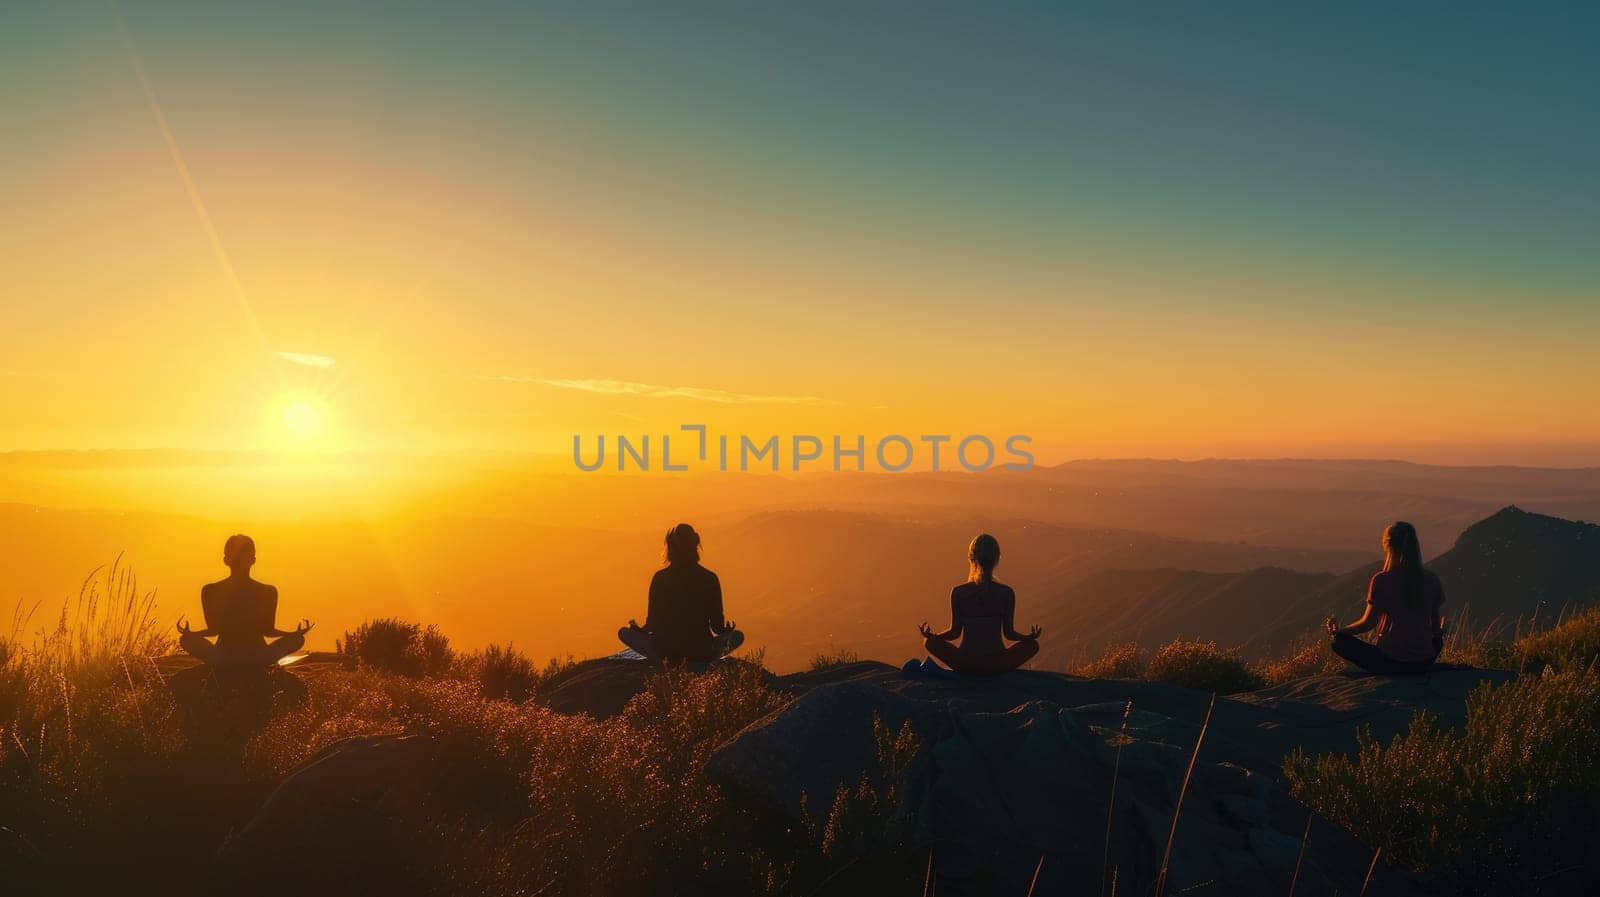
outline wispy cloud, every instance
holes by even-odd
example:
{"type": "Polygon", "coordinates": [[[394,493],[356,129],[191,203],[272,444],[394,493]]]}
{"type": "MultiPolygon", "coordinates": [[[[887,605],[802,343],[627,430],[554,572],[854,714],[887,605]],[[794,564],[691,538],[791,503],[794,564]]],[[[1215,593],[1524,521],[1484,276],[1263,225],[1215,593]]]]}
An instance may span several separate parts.
{"type": "Polygon", "coordinates": [[[827,400],[814,396],[768,395],[740,393],[708,388],[651,384],[638,382],[602,379],[559,379],[512,376],[493,376],[486,379],[504,382],[533,384],[603,394],[657,399],[674,398],[725,404],[826,404],[827,400]]]}
{"type": "Polygon", "coordinates": [[[295,364],[321,368],[327,368],[335,366],[336,362],[334,358],[317,354],[290,352],[277,352],[278,357],[295,364]]]}

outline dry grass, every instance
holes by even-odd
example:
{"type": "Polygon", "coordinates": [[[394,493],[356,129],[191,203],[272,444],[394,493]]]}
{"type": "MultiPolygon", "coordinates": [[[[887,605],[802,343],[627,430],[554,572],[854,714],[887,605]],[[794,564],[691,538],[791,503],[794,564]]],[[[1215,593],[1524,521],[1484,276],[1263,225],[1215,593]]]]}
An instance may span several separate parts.
{"type": "Polygon", "coordinates": [[[1260,688],[1263,680],[1241,660],[1236,650],[1219,650],[1215,642],[1175,640],[1161,647],[1150,660],[1142,676],[1147,679],[1220,694],[1232,694],[1260,688]]]}
{"type": "Polygon", "coordinates": [[[898,783],[920,744],[909,728],[892,732],[877,722],[879,764],[852,787],[842,789],[805,838],[766,832],[703,777],[711,753],[753,722],[779,709],[792,698],[769,689],[762,668],[739,662],[702,674],[670,668],[653,677],[614,720],[557,714],[531,701],[519,704],[485,697],[472,679],[404,677],[367,668],[319,675],[301,712],[279,716],[246,746],[246,766],[260,779],[272,782],[323,747],[352,735],[419,734],[435,738],[453,771],[446,801],[429,805],[429,820],[455,820],[445,827],[407,819],[401,827],[417,836],[403,851],[419,869],[442,877],[432,887],[450,893],[519,894],[583,894],[645,893],[665,882],[694,882],[708,892],[746,893],[795,892],[800,881],[814,883],[868,853],[901,842],[910,819],[897,810],[905,799],[898,783]]]}
{"type": "Polygon", "coordinates": [[[1330,650],[1328,636],[1321,634],[1310,634],[1298,640],[1280,657],[1257,663],[1252,669],[1267,687],[1312,676],[1338,672],[1346,668],[1346,662],[1330,650]]]}
{"type": "Polygon", "coordinates": [[[67,850],[111,838],[108,860],[137,854],[137,839],[122,827],[146,814],[151,794],[173,779],[174,759],[184,743],[176,705],[150,658],[168,652],[174,643],[165,626],[154,619],[154,593],[140,594],[134,574],[119,561],[87,578],[76,597],[66,603],[54,626],[40,630],[30,642],[23,633],[28,615],[19,615],[0,663],[0,805],[7,809],[7,823],[35,845],[67,850]]]}
{"type": "Polygon", "coordinates": [[[1098,658],[1081,665],[1072,670],[1073,674],[1089,678],[1138,678],[1144,674],[1147,661],[1145,653],[1137,644],[1132,642],[1109,645],[1098,658]]]}
{"type": "Polygon", "coordinates": [[[834,647],[814,654],[809,663],[809,669],[814,672],[860,662],[861,658],[855,651],[845,648],[834,647]]]}

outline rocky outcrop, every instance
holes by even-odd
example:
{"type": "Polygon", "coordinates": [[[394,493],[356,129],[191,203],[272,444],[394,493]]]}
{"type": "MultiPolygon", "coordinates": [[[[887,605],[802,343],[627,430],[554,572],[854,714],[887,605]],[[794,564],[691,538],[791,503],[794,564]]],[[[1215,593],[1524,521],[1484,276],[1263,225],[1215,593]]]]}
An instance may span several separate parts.
{"type": "MultiPolygon", "coordinates": [[[[940,894],[1025,893],[1037,868],[1036,895],[1092,893],[1104,876],[1116,876],[1118,894],[1151,893],[1172,834],[1166,894],[1269,895],[1294,894],[1359,894],[1373,854],[1350,834],[1315,816],[1288,794],[1281,780],[1281,759],[1296,747],[1315,753],[1350,751],[1362,725],[1382,739],[1403,730],[1417,709],[1427,709],[1448,726],[1464,720],[1466,696],[1481,683],[1506,681],[1511,673],[1456,669],[1419,677],[1320,676],[1253,693],[1219,697],[1155,682],[1087,679],[1029,670],[987,679],[909,678],[881,663],[856,663],[771,679],[772,686],[796,696],[785,708],[748,727],[713,754],[705,772],[733,801],[788,828],[824,818],[836,792],[878,772],[874,718],[894,732],[909,724],[921,748],[900,782],[918,849],[930,849],[940,894]],[[1183,780],[1193,757],[1197,758],[1186,792],[1183,780]]],[[[384,821],[420,808],[452,776],[449,759],[427,738],[348,738],[321,751],[287,777],[251,822],[229,839],[221,858],[242,865],[272,864],[311,854],[382,856],[396,849],[384,821]]],[[[658,669],[636,661],[601,660],[583,663],[550,681],[538,700],[561,712],[614,717],[658,669]]],[[[1417,884],[1380,864],[1366,890],[1371,895],[1415,894],[1417,884]]]]}
{"type": "MultiPolygon", "coordinates": [[[[1346,675],[1316,677],[1257,693],[1220,698],[1160,683],[1086,679],[1026,671],[992,679],[909,679],[877,663],[781,678],[779,686],[798,692],[797,701],[741,733],[712,757],[707,773],[739,800],[798,821],[803,811],[817,818],[840,785],[853,785],[875,761],[871,719],[878,717],[893,728],[909,721],[923,742],[925,762],[914,764],[904,790],[917,801],[918,836],[931,845],[942,894],[962,893],[979,880],[994,880],[996,893],[1024,893],[1041,857],[1045,858],[1035,894],[1085,894],[1103,874],[1117,874],[1120,893],[1147,893],[1159,871],[1182,782],[1204,723],[1206,732],[1173,839],[1167,893],[1283,894],[1298,872],[1297,894],[1357,893],[1373,854],[1346,832],[1314,816],[1287,793],[1280,779],[1282,757],[1297,746],[1314,753],[1351,751],[1360,725],[1382,738],[1403,730],[1417,708],[1427,708],[1449,725],[1463,720],[1466,695],[1481,682],[1504,681],[1510,673],[1458,669],[1407,679],[1346,675]],[[1109,859],[1106,854],[1107,820],[1113,826],[1109,859]],[[1113,778],[1117,784],[1116,806],[1108,807],[1113,778]]],[[[1406,894],[1415,888],[1405,877],[1379,866],[1368,894],[1406,894]]]]}

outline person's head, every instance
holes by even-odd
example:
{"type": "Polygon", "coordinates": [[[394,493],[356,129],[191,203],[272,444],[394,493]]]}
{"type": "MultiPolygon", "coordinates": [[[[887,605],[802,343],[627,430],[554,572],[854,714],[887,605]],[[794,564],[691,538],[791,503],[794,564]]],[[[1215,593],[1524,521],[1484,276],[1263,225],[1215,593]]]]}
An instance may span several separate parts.
{"type": "Polygon", "coordinates": [[[256,559],[256,551],[254,542],[252,538],[243,534],[234,534],[226,540],[223,552],[223,561],[228,567],[236,572],[248,571],[256,559]]]}
{"type": "Polygon", "coordinates": [[[688,523],[680,523],[667,532],[664,541],[664,552],[666,563],[670,565],[695,563],[699,560],[701,542],[700,535],[688,523]]]}
{"type": "Polygon", "coordinates": [[[1384,572],[1400,570],[1406,602],[1413,607],[1420,607],[1422,603],[1422,555],[1417,532],[1412,524],[1401,520],[1391,524],[1385,529],[1382,540],[1385,553],[1384,572]]]}
{"type": "Polygon", "coordinates": [[[969,581],[978,582],[987,582],[993,580],[993,572],[1000,560],[1001,554],[998,540],[992,535],[985,533],[975,537],[969,545],[968,556],[970,566],[969,581]]]}
{"type": "Polygon", "coordinates": [[[1422,560],[1421,551],[1417,533],[1412,524],[1402,521],[1398,521],[1389,525],[1383,533],[1382,542],[1385,553],[1384,571],[1389,571],[1410,566],[1420,567],[1422,560]]]}

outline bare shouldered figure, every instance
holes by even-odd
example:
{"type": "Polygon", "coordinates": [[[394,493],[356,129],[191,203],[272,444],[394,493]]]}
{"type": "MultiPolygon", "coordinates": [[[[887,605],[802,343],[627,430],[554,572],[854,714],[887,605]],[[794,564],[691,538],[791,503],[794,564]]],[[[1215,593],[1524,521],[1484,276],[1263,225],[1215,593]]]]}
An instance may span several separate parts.
{"type": "Polygon", "coordinates": [[[951,595],[951,627],[943,632],[934,632],[925,622],[919,626],[927,652],[956,672],[979,674],[998,674],[1018,668],[1037,654],[1040,628],[1035,626],[1026,635],[1015,630],[1015,591],[1010,587],[993,579],[993,571],[1000,559],[999,543],[992,535],[982,534],[973,540],[968,550],[972,573],[969,581],[954,588],[951,595]]]}
{"type": "Polygon", "coordinates": [[[234,535],[226,541],[223,560],[231,570],[230,577],[202,586],[201,597],[205,628],[196,632],[184,622],[179,622],[180,645],[187,652],[205,662],[217,666],[240,667],[269,666],[303,648],[311,623],[303,619],[294,631],[278,630],[275,624],[278,596],[276,587],[251,579],[250,570],[256,560],[254,542],[248,536],[234,535]]]}

